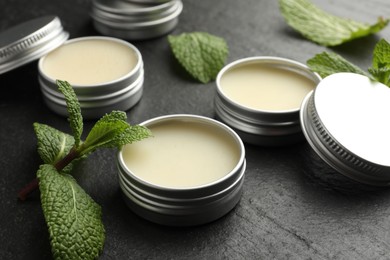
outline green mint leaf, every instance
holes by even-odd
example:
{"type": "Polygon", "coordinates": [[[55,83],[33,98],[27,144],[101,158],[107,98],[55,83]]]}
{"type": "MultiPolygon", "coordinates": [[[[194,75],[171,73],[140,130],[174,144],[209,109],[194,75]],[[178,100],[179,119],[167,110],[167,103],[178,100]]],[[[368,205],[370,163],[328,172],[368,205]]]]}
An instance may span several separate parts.
{"type": "Polygon", "coordinates": [[[379,69],[369,68],[368,70],[373,77],[378,81],[390,87],[390,67],[384,67],[379,69]]]}
{"type": "Polygon", "coordinates": [[[38,140],[37,144],[38,148],[38,152],[40,156],[44,163],[49,164],[54,164],[60,160],[69,153],[74,144],[74,138],[70,135],[69,135],[47,125],[38,123],[34,123],[33,126],[38,140]]]}
{"type": "Polygon", "coordinates": [[[39,181],[39,186],[41,193],[41,203],[46,222],[49,230],[52,252],[54,259],[96,259],[102,251],[105,237],[105,233],[101,218],[101,207],[92,200],[70,175],[58,173],[53,165],[45,164],[40,166],[37,174],[39,181]]]}
{"type": "Polygon", "coordinates": [[[149,132],[146,128],[139,126],[130,126],[126,121],[126,113],[118,111],[114,111],[104,116],[98,121],[96,123],[91,130],[82,146],[83,150],[82,150],[81,154],[87,154],[99,148],[110,148],[119,147],[127,143],[140,140],[149,136],[149,132]]]}
{"type": "Polygon", "coordinates": [[[226,41],[222,38],[203,32],[194,32],[192,33],[185,33],[175,36],[169,34],[168,38],[173,54],[182,66],[196,79],[203,83],[206,83],[215,79],[219,71],[221,70],[225,63],[228,55],[228,47],[226,41]]]}
{"type": "Polygon", "coordinates": [[[69,118],[70,126],[72,130],[75,141],[75,144],[76,148],[80,146],[81,141],[81,137],[83,129],[83,119],[82,117],[80,105],[76,95],[72,87],[69,83],[65,81],[57,80],[57,84],[60,91],[61,91],[65,98],[67,106],[67,110],[69,114],[69,118]]]}
{"type": "Polygon", "coordinates": [[[390,66],[390,45],[385,39],[381,39],[376,45],[374,49],[373,55],[372,68],[377,69],[378,69],[390,66]]]}
{"type": "Polygon", "coordinates": [[[152,135],[150,130],[143,126],[138,125],[130,126],[129,124],[128,128],[115,138],[112,141],[109,145],[112,147],[120,147],[126,144],[130,144],[137,141],[150,137],[152,135]]]}
{"type": "Polygon", "coordinates": [[[308,67],[313,71],[316,72],[323,78],[329,75],[340,72],[350,72],[364,75],[373,78],[369,74],[362,70],[339,55],[334,53],[323,52],[314,56],[314,57],[308,60],[307,63],[308,67]]]}
{"type": "Polygon", "coordinates": [[[386,40],[382,39],[376,44],[373,55],[372,67],[368,69],[370,70],[369,71],[374,78],[380,82],[386,85],[390,86],[390,45],[386,40]]]}
{"type": "Polygon", "coordinates": [[[351,40],[373,34],[383,29],[389,23],[389,19],[378,18],[378,22],[372,25],[362,23],[332,15],[318,8],[309,1],[307,0],[279,0],[279,4],[281,12],[288,24],[297,31],[310,40],[324,46],[335,46],[351,40]]]}

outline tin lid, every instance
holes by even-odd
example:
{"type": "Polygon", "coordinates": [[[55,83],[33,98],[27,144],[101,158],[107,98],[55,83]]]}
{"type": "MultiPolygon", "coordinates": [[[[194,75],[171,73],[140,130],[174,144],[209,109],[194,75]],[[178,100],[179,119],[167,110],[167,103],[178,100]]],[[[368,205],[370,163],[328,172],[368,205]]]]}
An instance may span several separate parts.
{"type": "Polygon", "coordinates": [[[365,76],[351,73],[338,73],[329,76],[322,80],[312,94],[307,96],[302,105],[301,114],[301,123],[306,138],[311,146],[322,159],[339,172],[362,183],[381,186],[390,184],[390,136],[390,120],[388,116],[390,109],[390,88],[380,83],[374,82],[365,76]]]}
{"type": "Polygon", "coordinates": [[[60,20],[57,16],[50,15],[33,19],[17,25],[6,30],[0,33],[0,74],[4,73],[41,57],[62,44],[68,39],[69,35],[68,33],[64,31],[60,20]]]}

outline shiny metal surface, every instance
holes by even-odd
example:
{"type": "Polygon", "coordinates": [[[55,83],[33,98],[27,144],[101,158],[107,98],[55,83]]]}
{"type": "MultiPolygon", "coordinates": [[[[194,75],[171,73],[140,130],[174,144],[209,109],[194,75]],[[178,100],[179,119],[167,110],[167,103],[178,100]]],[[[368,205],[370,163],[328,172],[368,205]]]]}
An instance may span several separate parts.
{"type": "Polygon", "coordinates": [[[308,142],[313,149],[324,161],[338,172],[358,182],[376,186],[390,186],[390,161],[386,156],[388,149],[388,134],[390,130],[390,121],[385,117],[390,108],[389,104],[390,92],[386,86],[371,81],[365,76],[349,73],[338,73],[325,78],[317,87],[315,91],[306,97],[302,105],[301,114],[301,120],[303,131],[308,142]]]}

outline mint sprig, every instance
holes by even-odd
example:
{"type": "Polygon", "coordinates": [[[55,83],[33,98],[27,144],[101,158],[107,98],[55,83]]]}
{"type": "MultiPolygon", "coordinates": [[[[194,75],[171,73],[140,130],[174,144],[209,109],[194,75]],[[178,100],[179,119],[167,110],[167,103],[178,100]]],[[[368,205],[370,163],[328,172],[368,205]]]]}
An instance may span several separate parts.
{"type": "Polygon", "coordinates": [[[338,54],[325,52],[316,55],[312,58],[307,61],[308,67],[313,71],[318,73],[323,78],[332,74],[340,72],[350,72],[359,74],[364,75],[368,77],[373,80],[380,82],[390,87],[390,44],[386,40],[382,39],[376,44],[373,52],[372,67],[368,69],[368,73],[357,66],[346,60],[338,54]]]}
{"type": "Polygon", "coordinates": [[[210,81],[215,79],[219,71],[221,70],[225,63],[228,55],[228,47],[226,41],[222,38],[203,32],[195,32],[191,33],[185,33],[176,36],[172,35],[167,36],[174,56],[192,77],[203,83],[207,83],[210,81]]]}
{"type": "Polygon", "coordinates": [[[69,114],[69,121],[73,136],[60,131],[44,124],[34,123],[34,128],[38,141],[38,152],[44,163],[37,172],[37,180],[35,180],[19,193],[19,198],[23,199],[39,185],[41,193],[41,203],[45,219],[49,230],[52,252],[55,259],[96,259],[102,251],[105,238],[104,226],[101,219],[101,208],[77,183],[75,179],[70,175],[73,162],[85,158],[91,153],[100,148],[119,148],[125,144],[141,140],[150,136],[150,131],[142,126],[132,126],[127,123],[126,113],[119,111],[114,111],[102,117],[92,128],[85,141],[81,140],[83,124],[80,105],[71,85],[65,81],[56,81],[60,91],[64,94],[69,114]]]}
{"type": "Polygon", "coordinates": [[[362,37],[379,32],[381,30],[389,24],[389,19],[384,19],[380,16],[377,22],[373,24],[362,23],[353,20],[340,17],[330,14],[320,9],[309,1],[307,0],[279,0],[279,6],[282,14],[289,25],[308,39],[321,45],[328,46],[335,46],[362,37]]]}

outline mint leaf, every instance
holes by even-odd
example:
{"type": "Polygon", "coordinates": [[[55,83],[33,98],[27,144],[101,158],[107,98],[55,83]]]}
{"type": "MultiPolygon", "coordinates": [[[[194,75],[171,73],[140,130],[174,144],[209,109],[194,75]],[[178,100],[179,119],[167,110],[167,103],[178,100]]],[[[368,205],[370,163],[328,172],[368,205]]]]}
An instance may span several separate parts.
{"type": "Polygon", "coordinates": [[[69,120],[75,141],[75,145],[77,148],[80,144],[81,140],[81,135],[83,131],[83,119],[82,117],[80,105],[76,95],[72,87],[69,83],[65,81],[57,80],[57,84],[60,91],[61,91],[65,98],[67,106],[67,110],[69,114],[69,120]]]}
{"type": "Polygon", "coordinates": [[[49,164],[54,164],[67,155],[73,146],[74,144],[74,138],[70,135],[69,135],[47,125],[38,123],[34,123],[33,125],[38,141],[38,152],[40,156],[44,163],[49,164]]]}
{"type": "Polygon", "coordinates": [[[378,22],[372,25],[351,20],[332,15],[318,8],[309,1],[307,0],[279,0],[279,4],[281,12],[288,24],[297,31],[310,40],[324,46],[335,46],[351,40],[373,34],[383,29],[389,23],[389,19],[378,18],[378,22]]]}
{"type": "Polygon", "coordinates": [[[125,144],[140,140],[150,136],[149,130],[144,127],[140,126],[133,126],[129,125],[126,121],[126,113],[118,111],[114,111],[109,114],[107,114],[98,121],[96,123],[91,130],[82,146],[82,150],[81,154],[87,154],[99,148],[112,148],[119,147],[125,144]]]}
{"type": "Polygon", "coordinates": [[[390,66],[390,45],[385,39],[381,39],[376,45],[374,49],[373,56],[372,67],[376,69],[380,69],[381,68],[390,66]]]}
{"type": "Polygon", "coordinates": [[[329,75],[340,72],[350,72],[364,75],[373,78],[369,74],[362,70],[339,55],[334,53],[323,52],[314,56],[314,57],[308,60],[307,63],[308,67],[313,71],[316,72],[323,78],[329,75]]]}
{"type": "Polygon", "coordinates": [[[372,68],[369,68],[369,72],[380,82],[381,82],[386,85],[390,86],[390,45],[386,40],[382,39],[376,44],[373,54],[372,68]]]}
{"type": "Polygon", "coordinates": [[[206,83],[215,79],[219,71],[221,70],[225,63],[228,55],[228,46],[224,39],[204,32],[195,32],[191,33],[185,33],[175,36],[169,34],[168,38],[173,54],[182,66],[196,79],[203,83],[206,83]]]}
{"type": "Polygon", "coordinates": [[[42,208],[49,231],[53,257],[57,259],[96,259],[102,251],[105,237],[104,227],[101,220],[101,209],[76,182],[70,175],[58,173],[53,165],[45,164],[40,166],[37,175],[39,179],[39,185],[41,193],[41,198],[42,208]]]}
{"type": "Polygon", "coordinates": [[[110,144],[113,147],[120,147],[126,144],[130,144],[134,142],[139,141],[146,138],[151,137],[152,135],[150,130],[143,126],[138,125],[130,126],[129,124],[129,127],[119,135],[118,134],[116,138],[114,138],[110,144]]]}

